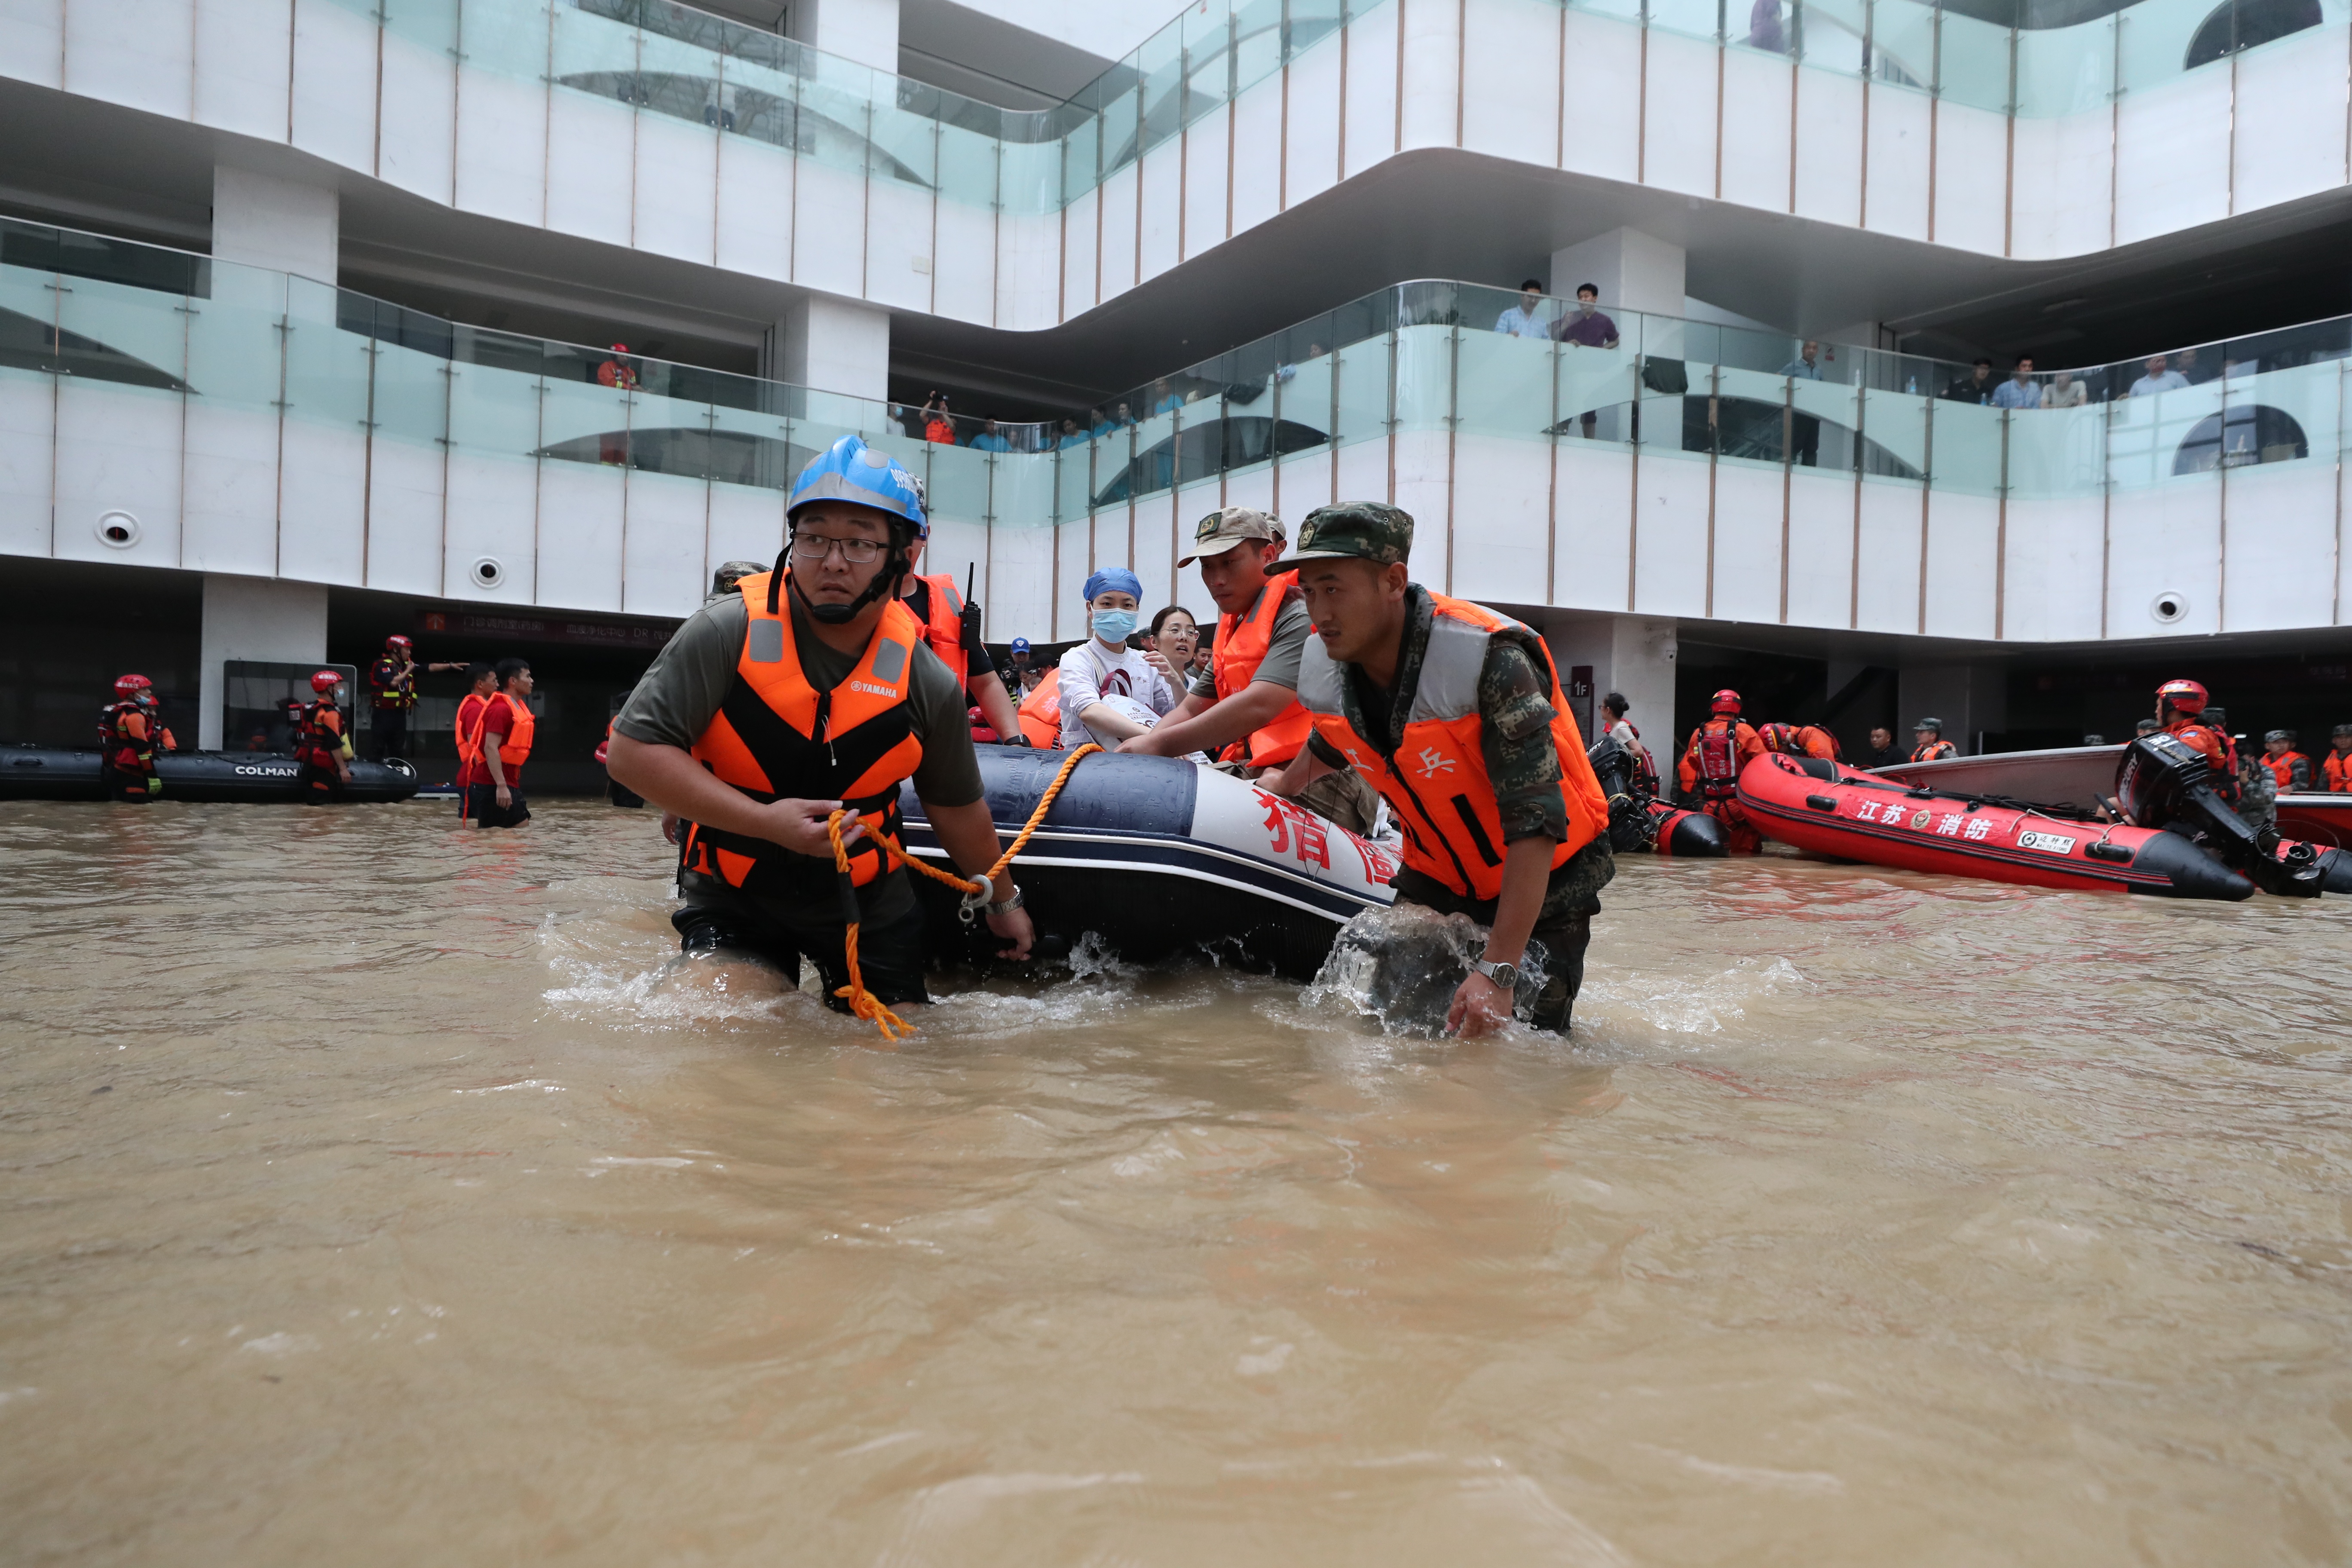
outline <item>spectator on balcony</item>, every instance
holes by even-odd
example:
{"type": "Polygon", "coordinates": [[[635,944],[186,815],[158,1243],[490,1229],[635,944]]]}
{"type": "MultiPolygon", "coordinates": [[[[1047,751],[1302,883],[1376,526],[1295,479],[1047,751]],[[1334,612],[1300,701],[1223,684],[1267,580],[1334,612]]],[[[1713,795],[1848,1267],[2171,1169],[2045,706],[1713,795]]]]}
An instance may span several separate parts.
{"type": "Polygon", "coordinates": [[[921,411],[924,441],[936,444],[956,445],[956,438],[948,400],[936,390],[929,394],[921,411]]]}
{"type": "Polygon", "coordinates": [[[639,378],[623,357],[628,353],[625,343],[611,344],[612,356],[596,367],[594,378],[597,384],[607,388],[622,391],[635,390],[639,384],[639,378]]]}
{"type": "Polygon", "coordinates": [[[1816,341],[1806,341],[1801,343],[1800,356],[1783,365],[1780,373],[1782,376],[1818,382],[1822,379],[1819,364],[1820,346],[1816,341]]]}
{"type": "MultiPolygon", "coordinates": [[[[1167,379],[1163,377],[1154,381],[1151,390],[1152,394],[1151,412],[1153,416],[1170,413],[1181,408],[1184,403],[1184,398],[1172,391],[1167,379]]],[[[1122,405],[1122,416],[1126,410],[1122,405]]]]}
{"type": "Polygon", "coordinates": [[[1084,447],[1087,440],[1087,434],[1080,429],[1075,420],[1066,417],[1062,420],[1056,449],[1068,449],[1084,447]]]}
{"type": "Polygon", "coordinates": [[[1961,403],[1982,405],[1990,402],[1993,390],[1992,367],[1990,358],[1978,358],[1969,374],[1955,378],[1939,395],[1944,399],[1961,403]]]}
{"type": "Polygon", "coordinates": [[[973,449],[992,452],[1010,452],[1010,443],[1000,431],[997,421],[989,418],[984,420],[981,432],[973,437],[970,445],[973,449]]]}
{"type": "Polygon", "coordinates": [[[1087,434],[1090,438],[1097,438],[1112,435],[1118,427],[1104,406],[1097,405],[1089,414],[1087,434]]]}
{"type": "MultiPolygon", "coordinates": [[[[1589,281],[1579,285],[1575,291],[1576,310],[1554,322],[1550,330],[1554,339],[1573,347],[1592,347],[1613,350],[1620,345],[1619,329],[1610,317],[1597,309],[1598,286],[1589,281]]],[[[1579,416],[1582,437],[1595,438],[1598,415],[1588,409],[1579,416]]]]}
{"type": "Polygon", "coordinates": [[[1991,400],[1993,405],[2006,409],[2036,409],[2042,405],[2042,387],[2033,380],[2033,361],[2032,356],[2021,356],[2015,363],[2012,376],[1995,388],[1991,400]]]}
{"type": "MultiPolygon", "coordinates": [[[[1817,465],[1820,422],[1819,417],[1793,412],[1790,416],[1790,458],[1810,467],[1817,465]]],[[[1780,373],[1785,377],[1818,382],[1822,379],[1819,364],[1820,346],[1814,340],[1801,342],[1800,356],[1784,365],[1780,373]]]]}
{"type": "Polygon", "coordinates": [[[1780,0],[1756,0],[1751,9],[1748,43],[1753,48],[1784,54],[1788,52],[1787,37],[1783,25],[1780,0]]]}
{"type": "Polygon", "coordinates": [[[2060,409],[2084,406],[2087,400],[2087,386],[2068,371],[2062,370],[2055,373],[2053,384],[2044,391],[2041,406],[2046,409],[2060,409]]]}
{"type": "Polygon", "coordinates": [[[2200,365],[2199,350],[2195,346],[2182,349],[2173,359],[2173,368],[2189,384],[2196,384],[2211,380],[2221,374],[2226,366],[2200,365]]]}
{"type": "Polygon", "coordinates": [[[1524,339],[1543,340],[1549,337],[1549,324],[1545,318],[1543,288],[1538,280],[1529,279],[1522,281],[1519,304],[1505,309],[1497,317],[1494,330],[1498,333],[1524,339]]]}
{"type": "Polygon", "coordinates": [[[2169,368],[2167,355],[2158,353],[2145,361],[2145,374],[2134,381],[2127,393],[2128,396],[2152,395],[2186,387],[2189,383],[2179,371],[2169,368]]]}

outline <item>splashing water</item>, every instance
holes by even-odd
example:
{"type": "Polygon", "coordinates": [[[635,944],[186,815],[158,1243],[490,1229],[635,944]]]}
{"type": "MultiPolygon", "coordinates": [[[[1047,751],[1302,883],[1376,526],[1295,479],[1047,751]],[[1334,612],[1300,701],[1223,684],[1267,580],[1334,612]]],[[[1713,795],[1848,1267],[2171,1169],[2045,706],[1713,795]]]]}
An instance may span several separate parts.
{"type": "MultiPolygon", "coordinates": [[[[1423,906],[1406,903],[1365,910],[1351,920],[1336,939],[1330,955],[1299,998],[1301,1009],[1313,1012],[1335,1005],[1377,1020],[1384,1034],[1432,1037],[1444,1033],[1453,994],[1485,950],[1489,931],[1463,914],[1441,914],[1423,906]]],[[[1540,942],[1529,942],[1520,965],[1521,981],[1515,994],[1515,1016],[1525,1023],[1547,979],[1548,956],[1540,942]]]]}

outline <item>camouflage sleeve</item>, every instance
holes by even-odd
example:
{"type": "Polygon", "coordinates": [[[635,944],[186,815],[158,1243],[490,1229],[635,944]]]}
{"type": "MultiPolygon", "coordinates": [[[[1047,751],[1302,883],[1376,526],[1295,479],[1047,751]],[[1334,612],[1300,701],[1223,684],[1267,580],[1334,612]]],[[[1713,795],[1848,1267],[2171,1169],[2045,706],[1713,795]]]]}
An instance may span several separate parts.
{"type": "Polygon", "coordinates": [[[2291,765],[2290,791],[2294,793],[2305,793],[2311,788],[2310,763],[2306,758],[2297,756],[2291,765]]]}
{"type": "Polygon", "coordinates": [[[1485,763],[1494,787],[1505,843],[1539,836],[1559,840],[1567,837],[1567,816],[1561,781],[1563,776],[1550,726],[1555,714],[1535,660],[1522,648],[1499,637],[1491,642],[1481,671],[1478,698],[1485,763]]]}

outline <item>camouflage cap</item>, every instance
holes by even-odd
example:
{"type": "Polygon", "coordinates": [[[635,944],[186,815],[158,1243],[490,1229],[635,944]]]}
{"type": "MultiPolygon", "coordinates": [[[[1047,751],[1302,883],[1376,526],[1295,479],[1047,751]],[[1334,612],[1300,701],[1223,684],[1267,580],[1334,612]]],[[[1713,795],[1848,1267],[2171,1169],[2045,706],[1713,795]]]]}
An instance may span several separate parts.
{"type": "Polygon", "coordinates": [[[765,573],[772,569],[766,564],[751,561],[735,560],[725,563],[714,572],[709,597],[713,600],[722,598],[736,591],[737,584],[742,578],[765,573]]]}
{"type": "Polygon", "coordinates": [[[1412,515],[1395,507],[1369,500],[1320,507],[1308,514],[1301,528],[1298,544],[1288,559],[1294,563],[1318,559],[1360,558],[1383,565],[1405,563],[1411,552],[1414,525],[1412,515]]]}
{"type": "Polygon", "coordinates": [[[1202,557],[1220,553],[1246,540],[1282,542],[1287,538],[1285,525],[1276,518],[1257,510],[1239,506],[1225,508],[1203,517],[1196,525],[1193,550],[1176,563],[1181,568],[1202,557]]]}

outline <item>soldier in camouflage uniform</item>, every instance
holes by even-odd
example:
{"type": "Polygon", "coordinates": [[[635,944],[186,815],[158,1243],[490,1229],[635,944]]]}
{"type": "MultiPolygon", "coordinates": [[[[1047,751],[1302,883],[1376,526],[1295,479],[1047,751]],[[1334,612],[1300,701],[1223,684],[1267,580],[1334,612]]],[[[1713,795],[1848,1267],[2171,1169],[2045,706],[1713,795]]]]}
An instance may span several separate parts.
{"type": "Polygon", "coordinates": [[[1413,519],[1391,505],[1360,502],[1318,509],[1305,521],[1294,558],[1316,631],[1303,656],[1298,696],[1317,722],[1306,749],[1269,788],[1293,794],[1328,769],[1353,765],[1380,789],[1407,835],[1406,866],[1394,882],[1398,900],[1466,915],[1493,929],[1485,960],[1457,990],[1449,1026],[1475,1036],[1510,1015],[1518,957],[1528,938],[1542,942],[1549,965],[1530,1019],[1538,1028],[1566,1031],[1601,891],[1613,875],[1606,804],[1541,639],[1524,626],[1410,582],[1403,567],[1411,548],[1413,519]]]}

